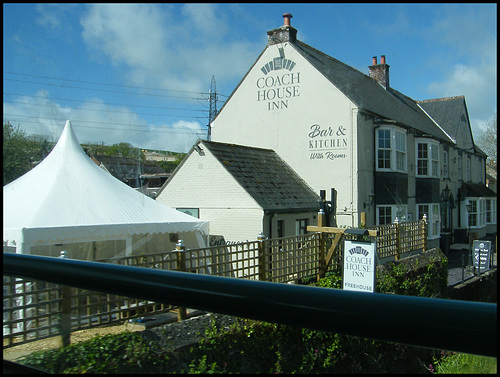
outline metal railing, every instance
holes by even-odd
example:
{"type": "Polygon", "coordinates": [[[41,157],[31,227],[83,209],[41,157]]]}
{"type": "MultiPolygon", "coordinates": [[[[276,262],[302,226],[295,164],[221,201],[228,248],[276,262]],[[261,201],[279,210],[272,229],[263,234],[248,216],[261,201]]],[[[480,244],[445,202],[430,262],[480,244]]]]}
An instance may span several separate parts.
{"type": "Polygon", "coordinates": [[[74,260],[27,255],[3,253],[4,275],[32,279],[157,302],[165,303],[258,320],[339,333],[436,349],[453,351],[497,357],[497,327],[496,304],[392,295],[377,293],[368,293],[223,277],[74,260]]]}

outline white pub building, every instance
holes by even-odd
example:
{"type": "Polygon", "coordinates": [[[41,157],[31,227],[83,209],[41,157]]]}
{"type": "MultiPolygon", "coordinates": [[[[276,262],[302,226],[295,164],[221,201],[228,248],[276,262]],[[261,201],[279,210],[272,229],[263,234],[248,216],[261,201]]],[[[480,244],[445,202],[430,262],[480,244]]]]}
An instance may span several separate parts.
{"type": "Polygon", "coordinates": [[[283,26],[268,32],[268,44],[223,106],[210,126],[213,141],[274,150],[317,194],[325,189],[327,201],[336,192],[334,211],[330,215],[330,225],[357,227],[365,217],[367,226],[392,222],[397,218],[402,221],[417,220],[428,214],[430,247],[439,246],[439,239],[443,239],[442,248],[454,242],[466,242],[467,233],[472,231],[480,237],[496,231],[496,194],[486,187],[486,155],[474,143],[464,96],[421,101],[416,101],[390,87],[389,68],[385,56],[371,58],[372,63],[365,74],[298,40],[297,30],[290,25],[291,14],[285,13],[283,26]]]}

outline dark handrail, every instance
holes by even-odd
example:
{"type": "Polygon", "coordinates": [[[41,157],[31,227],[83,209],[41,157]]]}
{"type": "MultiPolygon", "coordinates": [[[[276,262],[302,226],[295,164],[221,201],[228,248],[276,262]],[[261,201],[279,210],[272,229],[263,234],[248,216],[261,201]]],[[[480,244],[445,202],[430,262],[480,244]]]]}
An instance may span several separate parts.
{"type": "Polygon", "coordinates": [[[40,280],[64,285],[192,308],[247,318],[351,335],[430,348],[497,357],[497,329],[496,304],[373,293],[366,293],[324,288],[257,281],[180,272],[49,257],[4,253],[4,275],[40,280]]]}

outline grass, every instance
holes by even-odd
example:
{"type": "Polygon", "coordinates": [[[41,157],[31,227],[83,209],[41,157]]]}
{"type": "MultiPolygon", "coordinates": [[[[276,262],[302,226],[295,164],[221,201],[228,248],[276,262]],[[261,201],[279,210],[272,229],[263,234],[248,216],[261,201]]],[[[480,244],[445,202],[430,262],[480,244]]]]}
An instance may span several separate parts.
{"type": "Polygon", "coordinates": [[[430,366],[430,371],[439,374],[497,374],[497,358],[476,355],[457,353],[445,357],[437,362],[434,366],[430,366]]]}

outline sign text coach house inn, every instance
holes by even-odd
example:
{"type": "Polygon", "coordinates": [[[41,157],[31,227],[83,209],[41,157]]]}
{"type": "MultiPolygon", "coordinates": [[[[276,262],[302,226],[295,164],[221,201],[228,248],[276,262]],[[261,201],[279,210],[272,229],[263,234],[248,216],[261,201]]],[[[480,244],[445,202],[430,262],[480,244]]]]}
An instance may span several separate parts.
{"type": "MultiPolygon", "coordinates": [[[[444,251],[453,242],[465,242],[469,229],[480,237],[496,231],[496,194],[486,187],[486,155],[474,143],[465,98],[461,96],[421,101],[411,99],[390,86],[389,69],[385,56],[373,57],[367,75],[297,39],[297,30],[290,25],[291,15],[286,12],[284,25],[268,32],[268,43],[211,123],[212,141],[273,150],[315,191],[336,189],[336,213],[331,215],[330,225],[358,227],[365,211],[367,226],[394,222],[397,216],[400,221],[418,220],[427,213],[430,247],[438,246],[441,238],[444,251]]],[[[201,211],[198,217],[205,219],[201,211]]]]}

